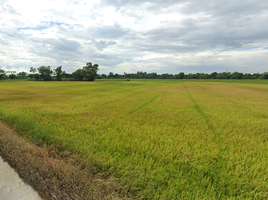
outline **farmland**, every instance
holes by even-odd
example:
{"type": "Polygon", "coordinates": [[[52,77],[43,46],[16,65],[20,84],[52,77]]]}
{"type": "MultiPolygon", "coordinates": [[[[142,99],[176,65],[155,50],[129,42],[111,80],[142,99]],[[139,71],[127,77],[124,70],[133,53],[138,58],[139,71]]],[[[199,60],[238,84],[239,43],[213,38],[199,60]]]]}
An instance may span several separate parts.
{"type": "Polygon", "coordinates": [[[98,80],[94,82],[74,82],[4,81],[0,82],[0,118],[16,129],[20,134],[38,143],[43,143],[56,146],[61,151],[67,150],[82,157],[95,172],[111,174],[118,178],[119,184],[128,186],[130,197],[146,197],[150,199],[203,198],[254,198],[263,199],[268,198],[268,103],[268,82],[264,80],[216,80],[138,80],[129,81],[117,80],[98,80]]]}

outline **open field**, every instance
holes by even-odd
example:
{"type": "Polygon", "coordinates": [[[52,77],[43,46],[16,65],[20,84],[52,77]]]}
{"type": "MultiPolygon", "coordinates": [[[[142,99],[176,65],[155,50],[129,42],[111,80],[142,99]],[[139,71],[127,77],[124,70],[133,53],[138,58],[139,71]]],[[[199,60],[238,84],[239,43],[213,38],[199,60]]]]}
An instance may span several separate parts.
{"type": "Polygon", "coordinates": [[[257,80],[248,81],[218,80],[199,81],[195,80],[133,80],[129,81],[105,80],[98,80],[94,82],[45,82],[23,81],[0,81],[0,117],[24,136],[38,143],[44,143],[55,146],[61,151],[68,150],[81,156],[96,173],[102,173],[111,174],[119,178],[119,184],[129,186],[129,196],[153,199],[231,198],[268,199],[268,82],[257,80]]]}

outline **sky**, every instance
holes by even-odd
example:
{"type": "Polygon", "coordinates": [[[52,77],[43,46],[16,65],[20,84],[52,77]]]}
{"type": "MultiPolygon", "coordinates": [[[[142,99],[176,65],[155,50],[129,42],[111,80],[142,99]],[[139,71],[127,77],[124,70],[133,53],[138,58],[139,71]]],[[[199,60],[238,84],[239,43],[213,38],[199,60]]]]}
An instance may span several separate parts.
{"type": "Polygon", "coordinates": [[[30,67],[50,66],[54,69],[60,65],[66,72],[71,73],[84,66],[88,62],[99,65],[99,74],[118,73],[134,73],[138,71],[176,74],[181,72],[190,73],[198,73],[226,72],[260,73],[268,71],[268,0],[145,0],[44,0],[40,1],[32,0],[0,0],[0,68],[6,71],[29,72],[30,67]]]}

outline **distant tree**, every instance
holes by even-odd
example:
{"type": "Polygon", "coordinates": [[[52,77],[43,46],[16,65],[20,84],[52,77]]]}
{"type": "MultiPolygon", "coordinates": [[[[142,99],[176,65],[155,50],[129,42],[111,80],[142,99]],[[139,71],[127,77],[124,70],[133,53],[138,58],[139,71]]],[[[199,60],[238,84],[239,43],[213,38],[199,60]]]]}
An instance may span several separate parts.
{"type": "Polygon", "coordinates": [[[201,73],[199,76],[200,79],[209,79],[210,78],[209,74],[201,73]]]}
{"type": "Polygon", "coordinates": [[[35,72],[37,72],[37,69],[32,67],[30,68],[30,72],[34,73],[35,74],[30,74],[31,78],[33,78],[31,77],[35,78],[36,82],[37,81],[41,80],[41,76],[35,72]]]}
{"type": "Polygon", "coordinates": [[[96,79],[102,79],[102,76],[99,74],[97,74],[96,79]]]}
{"type": "Polygon", "coordinates": [[[210,78],[214,79],[217,78],[218,73],[216,72],[214,72],[210,74],[210,78]]]}
{"type": "Polygon", "coordinates": [[[107,75],[106,74],[102,74],[101,77],[103,78],[107,78],[107,75]]]}
{"type": "Polygon", "coordinates": [[[157,77],[157,73],[153,72],[154,73],[149,73],[147,77],[150,79],[156,79],[157,77]]]}
{"type": "Polygon", "coordinates": [[[179,79],[184,79],[185,75],[183,72],[180,72],[179,75],[179,79]]]}
{"type": "Polygon", "coordinates": [[[72,78],[73,77],[72,74],[70,74],[66,73],[65,77],[68,78],[72,78]]]}
{"type": "Polygon", "coordinates": [[[195,74],[189,73],[188,75],[188,79],[195,79],[195,74]]]}
{"type": "Polygon", "coordinates": [[[163,79],[168,79],[169,75],[168,73],[163,73],[165,74],[161,74],[160,78],[163,79]]]}
{"type": "Polygon", "coordinates": [[[34,74],[34,76],[33,76],[37,82],[38,81],[41,80],[41,76],[38,74],[34,74]]]}
{"type": "Polygon", "coordinates": [[[17,75],[17,79],[26,79],[27,77],[27,73],[25,72],[19,72],[17,75]]]}
{"type": "Polygon", "coordinates": [[[5,80],[7,78],[6,74],[4,70],[0,69],[0,80],[5,80]]]}
{"type": "Polygon", "coordinates": [[[82,69],[80,69],[76,70],[76,71],[72,73],[72,77],[76,80],[81,81],[83,80],[82,69]]]}
{"type": "Polygon", "coordinates": [[[231,79],[242,79],[243,75],[243,73],[235,72],[231,74],[231,79]]]}
{"type": "Polygon", "coordinates": [[[255,79],[259,79],[261,76],[261,74],[259,73],[255,73],[251,76],[255,79]]]}
{"type": "Polygon", "coordinates": [[[87,62],[89,63],[86,63],[86,67],[85,65],[82,70],[82,74],[85,79],[89,81],[94,81],[97,75],[97,71],[99,70],[98,68],[98,64],[94,64],[93,66],[91,62],[87,62]]]}
{"type": "Polygon", "coordinates": [[[264,72],[261,76],[262,79],[268,79],[268,72],[264,72]]]}
{"type": "Polygon", "coordinates": [[[66,76],[66,72],[64,70],[62,73],[62,78],[64,78],[65,80],[66,76]]]}
{"type": "Polygon", "coordinates": [[[35,73],[37,72],[36,68],[30,67],[30,72],[35,73]]]}
{"type": "Polygon", "coordinates": [[[42,66],[37,69],[40,75],[41,79],[43,79],[45,81],[50,81],[52,80],[52,76],[51,75],[53,74],[53,70],[49,67],[51,66],[42,66]]]}
{"type": "Polygon", "coordinates": [[[54,70],[54,74],[56,75],[56,79],[57,81],[61,81],[64,74],[65,74],[66,77],[66,72],[64,71],[62,71],[62,66],[60,66],[55,69],[54,70]]]}
{"type": "Polygon", "coordinates": [[[115,74],[114,75],[115,78],[119,78],[120,75],[117,73],[115,74]]]}
{"type": "Polygon", "coordinates": [[[16,79],[16,75],[14,74],[10,74],[9,77],[9,79],[16,79]]]}
{"type": "Polygon", "coordinates": [[[110,72],[108,76],[108,78],[112,78],[114,76],[113,72],[110,72]]]}
{"type": "Polygon", "coordinates": [[[231,77],[231,73],[229,72],[221,72],[223,73],[219,73],[217,76],[218,79],[230,79],[231,77]]]}
{"type": "Polygon", "coordinates": [[[252,79],[254,77],[249,73],[245,73],[244,75],[243,73],[242,79],[252,79]]]}

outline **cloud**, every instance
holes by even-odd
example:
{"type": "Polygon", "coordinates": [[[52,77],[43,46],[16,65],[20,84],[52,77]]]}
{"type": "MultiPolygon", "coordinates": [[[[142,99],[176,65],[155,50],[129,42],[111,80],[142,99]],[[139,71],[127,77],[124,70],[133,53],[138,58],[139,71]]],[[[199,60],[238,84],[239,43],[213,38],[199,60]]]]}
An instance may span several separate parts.
{"type": "Polygon", "coordinates": [[[268,2],[261,0],[246,0],[242,3],[238,1],[224,0],[215,1],[209,0],[200,1],[194,0],[132,0],[128,1],[118,0],[96,0],[88,1],[66,0],[45,0],[40,2],[31,0],[27,3],[17,0],[1,0],[0,5],[0,34],[0,68],[18,68],[25,71],[31,66],[36,67],[43,65],[48,65],[56,67],[62,65],[65,71],[71,72],[82,66],[87,62],[100,64],[100,73],[108,73],[112,71],[116,73],[142,71],[166,73],[210,71],[220,71],[224,70],[252,72],[265,70],[267,63],[268,28],[267,24],[268,18],[268,2]]]}

